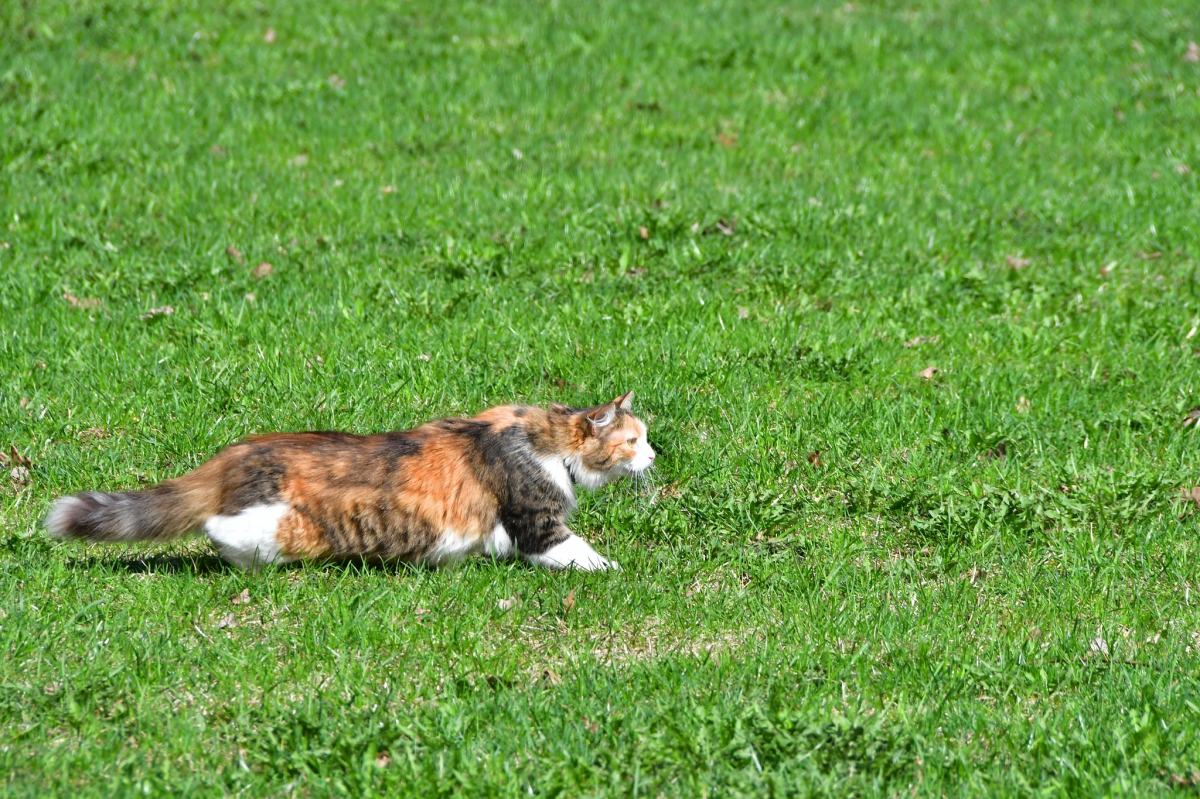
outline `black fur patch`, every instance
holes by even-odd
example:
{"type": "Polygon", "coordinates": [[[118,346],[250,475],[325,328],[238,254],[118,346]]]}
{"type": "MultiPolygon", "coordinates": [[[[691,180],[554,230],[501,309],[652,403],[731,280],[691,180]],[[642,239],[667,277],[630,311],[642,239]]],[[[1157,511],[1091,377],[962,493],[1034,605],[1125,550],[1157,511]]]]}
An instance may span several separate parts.
{"type": "Polygon", "coordinates": [[[419,454],[422,445],[410,434],[406,432],[399,433],[391,433],[383,435],[383,443],[380,449],[381,453],[387,461],[390,468],[395,468],[397,460],[419,454]]]}
{"type": "Polygon", "coordinates": [[[536,455],[526,432],[520,427],[509,427],[497,432],[484,422],[456,430],[473,441],[467,451],[473,456],[472,463],[480,480],[500,500],[499,520],[514,541],[519,552],[527,554],[540,554],[571,535],[565,523],[572,506],[570,500],[536,460],[536,455]]]}
{"type": "Polygon", "coordinates": [[[248,507],[276,502],[279,498],[281,479],[286,471],[286,467],[276,448],[269,445],[251,442],[237,446],[246,447],[246,452],[236,459],[225,481],[229,488],[221,498],[218,512],[225,515],[234,514],[248,507]]]}

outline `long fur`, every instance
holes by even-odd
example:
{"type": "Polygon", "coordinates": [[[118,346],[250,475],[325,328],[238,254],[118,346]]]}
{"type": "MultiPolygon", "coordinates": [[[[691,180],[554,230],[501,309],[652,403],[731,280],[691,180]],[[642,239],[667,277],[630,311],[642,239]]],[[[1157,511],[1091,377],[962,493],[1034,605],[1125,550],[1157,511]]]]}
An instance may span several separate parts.
{"type": "Polygon", "coordinates": [[[478,553],[502,557],[514,553],[549,567],[608,568],[611,564],[570,532],[565,522],[575,505],[574,486],[596,488],[615,476],[641,474],[654,460],[643,423],[630,413],[630,393],[596,408],[501,406],[469,419],[442,419],[411,430],[367,436],[333,432],[288,433],[256,437],[231,446],[193,472],[143,491],[127,493],[84,493],[57,500],[44,523],[55,538],[110,542],[168,539],[204,531],[227,560],[245,567],[300,559],[360,557],[436,564],[478,553]]]}
{"type": "Polygon", "coordinates": [[[217,505],[213,469],[207,465],[194,472],[139,492],[117,493],[88,492],[61,498],[55,502],[45,520],[44,525],[50,535],[60,540],[75,539],[110,542],[149,540],[168,540],[198,531],[208,517],[216,512],[217,505]]]}

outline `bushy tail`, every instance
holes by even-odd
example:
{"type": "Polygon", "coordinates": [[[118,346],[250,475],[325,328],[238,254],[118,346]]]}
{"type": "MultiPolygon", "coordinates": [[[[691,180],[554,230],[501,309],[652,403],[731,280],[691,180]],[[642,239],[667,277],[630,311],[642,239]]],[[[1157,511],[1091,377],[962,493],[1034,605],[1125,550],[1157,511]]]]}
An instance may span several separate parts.
{"type": "Polygon", "coordinates": [[[50,535],[58,539],[83,539],[100,542],[163,540],[179,537],[198,530],[207,518],[218,512],[219,488],[202,469],[143,491],[124,493],[89,492],[61,498],[55,502],[43,523],[50,535]]]}

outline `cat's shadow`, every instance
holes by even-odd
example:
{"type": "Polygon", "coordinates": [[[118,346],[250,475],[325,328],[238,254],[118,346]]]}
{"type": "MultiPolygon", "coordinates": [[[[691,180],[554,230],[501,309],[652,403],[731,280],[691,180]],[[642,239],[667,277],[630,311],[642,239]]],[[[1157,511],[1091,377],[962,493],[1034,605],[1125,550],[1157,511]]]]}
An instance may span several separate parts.
{"type": "MultiPolygon", "coordinates": [[[[200,576],[215,574],[245,573],[242,569],[232,566],[216,555],[151,555],[137,556],[131,555],[122,557],[88,557],[69,561],[69,568],[80,570],[91,570],[102,569],[129,574],[184,574],[200,576]]],[[[384,561],[361,558],[352,558],[337,561],[315,562],[309,567],[355,569],[401,573],[418,573],[435,571],[436,567],[418,565],[397,561],[384,561]]],[[[305,564],[297,562],[267,567],[272,570],[291,570],[303,568],[305,564]]],[[[479,558],[476,562],[487,563],[491,559],[479,558]]]]}
{"type": "Polygon", "coordinates": [[[231,572],[236,570],[216,555],[147,555],[143,556],[109,557],[90,557],[70,561],[69,566],[74,569],[83,570],[105,569],[130,574],[180,574],[203,575],[231,572]]]}

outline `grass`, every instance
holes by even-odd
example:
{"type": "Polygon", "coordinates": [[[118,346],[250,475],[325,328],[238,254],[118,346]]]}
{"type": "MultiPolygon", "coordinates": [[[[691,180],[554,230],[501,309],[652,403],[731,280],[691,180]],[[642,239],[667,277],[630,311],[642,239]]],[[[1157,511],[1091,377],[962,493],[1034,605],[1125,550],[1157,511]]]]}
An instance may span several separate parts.
{"type": "Polygon", "coordinates": [[[1200,29],[1191,4],[986,2],[652,3],[172,3],[115,1],[0,5],[0,443],[32,459],[27,485],[4,474],[0,495],[0,788],[7,795],[366,795],[1115,794],[1195,792],[1200,784],[1200,558],[1196,509],[1178,491],[1196,484],[1197,427],[1182,422],[1198,398],[1200,67],[1186,56],[1200,29]],[[54,496],[89,488],[129,489],[182,473],[246,434],[295,429],[386,430],[509,401],[595,403],[632,388],[659,453],[657,485],[616,485],[583,500],[574,527],[626,568],[618,575],[559,574],[482,561],[443,571],[320,566],[245,574],[222,567],[202,541],[132,550],[54,546],[36,526],[54,496]]]}

